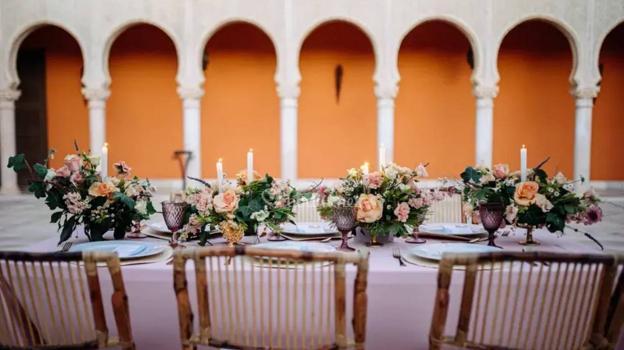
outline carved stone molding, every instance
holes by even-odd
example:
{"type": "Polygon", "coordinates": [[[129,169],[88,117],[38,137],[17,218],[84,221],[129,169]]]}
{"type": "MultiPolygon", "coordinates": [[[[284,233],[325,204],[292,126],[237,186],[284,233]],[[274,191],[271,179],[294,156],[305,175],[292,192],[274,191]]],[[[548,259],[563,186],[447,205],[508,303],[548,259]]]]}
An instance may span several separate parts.
{"type": "Polygon", "coordinates": [[[15,101],[20,97],[21,93],[22,92],[16,89],[1,89],[0,92],[0,109],[14,109],[15,105],[15,101]]]}
{"type": "Polygon", "coordinates": [[[298,83],[288,83],[278,82],[277,85],[277,90],[278,96],[282,99],[295,99],[295,100],[299,97],[300,93],[300,88],[298,83]]]}
{"type": "Polygon", "coordinates": [[[200,100],[204,94],[204,90],[200,87],[196,87],[178,86],[177,91],[180,97],[184,100],[200,100]]]}
{"type": "Polygon", "coordinates": [[[95,101],[105,102],[107,100],[110,95],[110,90],[107,88],[89,88],[87,87],[82,89],[82,93],[85,98],[90,102],[95,101]]]}
{"type": "Polygon", "coordinates": [[[597,97],[599,90],[600,92],[600,87],[596,85],[592,86],[577,87],[573,88],[571,92],[573,96],[574,96],[578,99],[592,99],[596,97],[597,97]]]}
{"type": "Polygon", "coordinates": [[[498,85],[475,84],[473,88],[473,93],[475,97],[480,98],[487,98],[492,99],[496,97],[498,93],[499,89],[498,85]]]}

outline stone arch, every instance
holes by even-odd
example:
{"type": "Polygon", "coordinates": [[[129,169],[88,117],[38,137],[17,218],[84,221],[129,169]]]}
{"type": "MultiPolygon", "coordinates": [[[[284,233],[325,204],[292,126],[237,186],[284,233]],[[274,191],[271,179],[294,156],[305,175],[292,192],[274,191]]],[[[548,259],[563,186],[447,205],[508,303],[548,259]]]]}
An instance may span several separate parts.
{"type": "Polygon", "coordinates": [[[86,66],[87,55],[85,53],[85,47],[80,37],[71,29],[63,24],[52,21],[41,21],[27,25],[17,32],[9,41],[10,45],[8,65],[6,74],[7,74],[9,88],[18,88],[20,80],[17,71],[17,54],[23,42],[30,34],[39,29],[48,26],[55,27],[60,29],[72,37],[80,49],[83,62],[86,66]]]}
{"type": "Polygon", "coordinates": [[[180,41],[173,31],[166,27],[158,23],[141,19],[129,20],[114,28],[112,32],[108,36],[107,34],[102,52],[103,56],[102,58],[103,66],[102,68],[107,81],[109,84],[111,79],[109,69],[110,52],[113,45],[120,35],[130,28],[139,25],[148,25],[156,28],[165,34],[173,44],[176,52],[176,56],[179,68],[181,61],[181,45],[180,41]]]}
{"type": "Polygon", "coordinates": [[[547,23],[557,29],[567,39],[572,55],[572,68],[569,77],[570,83],[574,83],[574,78],[576,74],[579,59],[580,43],[579,37],[575,30],[568,24],[564,21],[555,17],[547,15],[529,15],[518,20],[507,26],[494,41],[495,55],[495,67],[496,75],[499,76],[498,67],[498,58],[501,46],[504,40],[511,31],[524,23],[532,21],[539,21],[547,23]]]}

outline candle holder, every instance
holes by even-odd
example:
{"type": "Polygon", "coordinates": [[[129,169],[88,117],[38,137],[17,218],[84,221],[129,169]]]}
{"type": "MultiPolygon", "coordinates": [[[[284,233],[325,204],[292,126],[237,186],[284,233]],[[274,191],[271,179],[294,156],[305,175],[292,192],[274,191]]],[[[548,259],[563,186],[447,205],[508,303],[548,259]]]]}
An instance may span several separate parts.
{"type": "Polygon", "coordinates": [[[336,226],[336,228],[340,231],[342,240],[340,245],[339,250],[347,251],[351,251],[356,250],[348,245],[349,234],[356,226],[356,208],[352,206],[335,206],[333,209],[332,221],[336,226]]]}
{"type": "Polygon", "coordinates": [[[419,236],[419,225],[417,225],[413,228],[412,232],[412,236],[405,239],[406,244],[407,243],[414,244],[422,244],[427,242],[427,240],[420,237],[419,236]]]}
{"type": "Polygon", "coordinates": [[[524,245],[539,245],[540,243],[533,238],[533,231],[535,228],[535,226],[523,224],[517,224],[516,226],[521,228],[525,228],[527,232],[526,231],[526,236],[524,240],[519,242],[519,244],[524,245]]]}

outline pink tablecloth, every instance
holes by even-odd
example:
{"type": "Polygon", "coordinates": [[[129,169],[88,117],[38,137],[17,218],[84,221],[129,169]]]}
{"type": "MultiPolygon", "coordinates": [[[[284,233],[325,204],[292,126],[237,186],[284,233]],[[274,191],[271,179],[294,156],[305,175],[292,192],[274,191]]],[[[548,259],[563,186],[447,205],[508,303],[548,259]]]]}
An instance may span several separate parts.
{"type": "MultiPolygon", "coordinates": [[[[405,243],[398,238],[395,243],[371,249],[368,291],[367,349],[374,349],[424,349],[428,348],[428,337],[436,287],[437,269],[429,267],[410,265],[401,268],[392,256],[392,249],[396,247],[406,250],[413,246],[405,243]]],[[[179,336],[176,301],[173,289],[172,266],[162,262],[150,264],[123,266],[123,274],[129,299],[133,332],[138,349],[179,349],[179,336]]],[[[559,252],[599,252],[598,247],[584,246],[563,237],[544,232],[537,232],[534,237],[542,243],[530,249],[559,252]]],[[[522,236],[519,232],[514,235],[498,238],[497,243],[509,250],[520,250],[524,247],[517,243],[522,236]]],[[[29,250],[34,251],[51,251],[56,249],[57,237],[32,245],[29,250]]],[[[456,283],[450,293],[458,295],[459,287],[456,283]]],[[[191,278],[189,289],[193,289],[193,282],[191,278]]],[[[429,243],[438,242],[430,239],[429,243]]]]}

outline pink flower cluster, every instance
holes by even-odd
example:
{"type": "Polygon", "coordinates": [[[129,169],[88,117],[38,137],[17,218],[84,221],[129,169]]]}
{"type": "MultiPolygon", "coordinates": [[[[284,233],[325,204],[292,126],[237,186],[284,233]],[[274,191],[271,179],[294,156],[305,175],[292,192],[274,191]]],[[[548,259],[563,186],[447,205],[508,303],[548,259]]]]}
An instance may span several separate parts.
{"type": "Polygon", "coordinates": [[[408,220],[410,211],[410,207],[407,202],[402,202],[397,205],[397,206],[394,211],[394,213],[397,218],[397,220],[404,223],[408,220]]]}
{"type": "Polygon", "coordinates": [[[88,203],[82,200],[80,193],[76,192],[69,192],[63,196],[68,211],[72,214],[80,214],[89,207],[88,203]]]}

